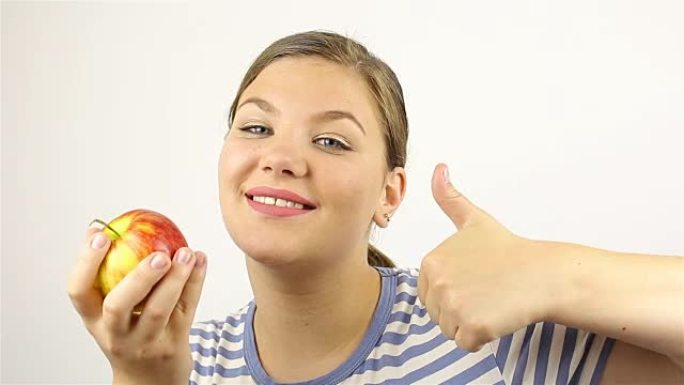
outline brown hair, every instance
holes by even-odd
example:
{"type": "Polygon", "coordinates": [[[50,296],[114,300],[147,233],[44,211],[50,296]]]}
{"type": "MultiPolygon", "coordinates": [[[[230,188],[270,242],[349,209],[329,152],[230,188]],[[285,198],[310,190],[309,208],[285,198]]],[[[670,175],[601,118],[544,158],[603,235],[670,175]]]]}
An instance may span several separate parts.
{"type": "MultiPolygon", "coordinates": [[[[365,81],[376,102],[381,121],[379,123],[384,132],[385,151],[388,170],[398,167],[404,167],[406,160],[406,148],[408,136],[408,123],[406,115],[402,88],[395,74],[388,65],[368,51],[365,47],[353,39],[328,31],[308,31],[287,36],[274,42],[261,53],[250,66],[241,83],[229,112],[228,127],[231,127],[239,99],[244,91],[268,65],[281,58],[292,57],[316,56],[354,69],[365,81]]],[[[373,266],[394,267],[393,261],[375,247],[368,244],[368,263],[373,266]]]]}

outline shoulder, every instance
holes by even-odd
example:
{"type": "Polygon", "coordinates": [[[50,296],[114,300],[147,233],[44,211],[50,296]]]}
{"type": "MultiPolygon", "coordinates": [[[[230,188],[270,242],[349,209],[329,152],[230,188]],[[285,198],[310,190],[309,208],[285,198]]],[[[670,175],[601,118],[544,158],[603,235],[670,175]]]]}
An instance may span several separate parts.
{"type": "Polygon", "coordinates": [[[376,267],[378,270],[381,276],[388,278],[390,282],[394,284],[396,297],[395,300],[395,305],[403,299],[411,305],[415,305],[418,298],[418,283],[419,269],[404,267],[376,267]]]}
{"type": "Polygon", "coordinates": [[[386,327],[382,342],[387,342],[391,340],[393,344],[404,344],[413,341],[409,337],[427,333],[432,335],[438,328],[430,319],[425,307],[419,300],[417,287],[419,270],[414,268],[396,267],[392,268],[379,268],[380,274],[388,280],[388,284],[393,286],[390,294],[392,298],[388,301],[391,305],[386,317],[386,327]]]}
{"type": "Polygon", "coordinates": [[[487,349],[472,353],[459,349],[453,341],[446,338],[436,324],[432,322],[426,309],[417,296],[419,269],[399,267],[389,268],[385,267],[377,269],[392,289],[391,293],[390,308],[386,315],[384,328],[370,353],[365,360],[344,384],[373,383],[389,382],[405,384],[422,383],[470,383],[493,384],[502,380],[491,350],[487,349]]]}
{"type": "Polygon", "coordinates": [[[417,286],[417,281],[419,274],[419,269],[410,267],[374,267],[379,272],[381,276],[388,277],[396,277],[398,285],[402,283],[410,283],[413,287],[417,286]]]}
{"type": "Polygon", "coordinates": [[[206,349],[229,343],[241,342],[243,337],[245,322],[249,305],[245,306],[229,314],[224,318],[219,320],[215,319],[203,321],[193,322],[190,332],[189,338],[193,353],[198,352],[216,354],[216,350],[210,352],[206,349]]]}
{"type": "Polygon", "coordinates": [[[614,340],[587,331],[548,322],[540,322],[526,326],[510,334],[496,339],[486,344],[478,353],[467,353],[458,349],[452,340],[448,340],[441,333],[440,329],[430,318],[427,310],[418,297],[417,283],[420,272],[417,268],[395,268],[381,268],[381,274],[395,280],[396,289],[392,310],[388,320],[387,330],[380,341],[395,344],[392,349],[407,350],[403,347],[417,348],[429,344],[430,348],[420,355],[433,361],[448,356],[452,359],[464,362],[477,358],[479,368],[488,370],[491,379],[496,379],[500,374],[506,382],[518,383],[533,378],[540,383],[569,383],[573,379],[580,379],[579,383],[595,383],[601,375],[614,340]],[[445,356],[439,357],[440,350],[445,356]]]}
{"type": "Polygon", "coordinates": [[[191,327],[189,338],[191,353],[193,360],[193,368],[190,379],[190,384],[205,384],[214,383],[216,378],[220,378],[223,383],[252,383],[249,379],[249,374],[244,355],[244,344],[245,324],[249,308],[249,304],[229,314],[221,320],[211,320],[196,322],[191,327]]]}

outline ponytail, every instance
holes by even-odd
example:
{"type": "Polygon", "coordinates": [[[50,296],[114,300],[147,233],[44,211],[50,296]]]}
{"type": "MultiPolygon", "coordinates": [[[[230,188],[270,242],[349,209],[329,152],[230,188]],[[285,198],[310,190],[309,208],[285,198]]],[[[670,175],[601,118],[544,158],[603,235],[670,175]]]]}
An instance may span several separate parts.
{"type": "Polygon", "coordinates": [[[368,261],[369,265],[373,266],[384,267],[396,267],[393,261],[383,253],[375,247],[370,244],[368,246],[368,261]]]}

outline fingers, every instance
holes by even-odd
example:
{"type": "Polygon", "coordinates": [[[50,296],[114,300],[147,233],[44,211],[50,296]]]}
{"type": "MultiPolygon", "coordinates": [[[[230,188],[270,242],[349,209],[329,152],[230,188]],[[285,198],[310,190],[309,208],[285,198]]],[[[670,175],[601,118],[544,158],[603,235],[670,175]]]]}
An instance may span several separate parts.
{"type": "Polygon", "coordinates": [[[421,303],[425,306],[426,298],[427,294],[429,285],[427,272],[421,267],[418,275],[417,284],[418,297],[421,303]]]}
{"type": "Polygon", "coordinates": [[[428,290],[426,294],[426,298],[424,304],[427,311],[432,322],[439,325],[440,315],[441,309],[439,299],[437,295],[437,290],[428,290]]]}
{"type": "Polygon", "coordinates": [[[171,266],[171,262],[168,255],[162,252],[154,252],[144,259],[112,289],[106,297],[102,306],[104,322],[112,333],[117,334],[125,334],[130,330],[131,320],[131,316],[135,306],[143,301],[160,279],[164,276],[171,266]]]}
{"type": "Polygon", "coordinates": [[[459,316],[460,313],[456,313],[452,310],[458,308],[457,304],[437,285],[430,286],[426,267],[422,267],[418,276],[418,293],[419,299],[427,311],[432,322],[438,325],[443,335],[454,341],[459,348],[472,352],[480,350],[484,343],[488,340],[483,328],[478,327],[479,323],[464,329],[460,324],[462,320],[459,316]]]}
{"type": "MultiPolygon", "coordinates": [[[[442,329],[442,325],[440,321],[440,307],[439,298],[437,298],[437,291],[430,287],[430,283],[428,277],[427,269],[423,260],[420,272],[418,276],[418,296],[420,301],[427,311],[431,321],[436,324],[442,329]]],[[[444,329],[440,330],[444,333],[444,329]]]]}
{"type": "Polygon", "coordinates": [[[424,305],[431,319],[435,324],[439,324],[439,315],[440,307],[439,298],[437,298],[438,291],[434,287],[430,287],[430,282],[428,276],[428,272],[429,266],[426,259],[424,259],[421,265],[420,272],[418,276],[418,294],[420,302],[424,305]]]}
{"type": "Polygon", "coordinates": [[[148,298],[137,326],[135,332],[142,341],[154,340],[167,325],[172,314],[177,307],[184,289],[190,282],[188,281],[194,271],[194,267],[197,260],[196,254],[190,249],[186,247],[177,250],[173,260],[169,271],[154,289],[148,298]]]}
{"type": "Polygon", "coordinates": [[[455,321],[454,317],[449,316],[448,312],[440,312],[439,326],[442,333],[449,339],[453,340],[459,329],[458,325],[455,321]]]}
{"type": "Polygon", "coordinates": [[[475,331],[457,327],[453,338],[457,346],[461,349],[471,352],[475,352],[480,350],[487,341],[487,339],[483,338],[475,331]]]}
{"type": "Polygon", "coordinates": [[[184,288],[174,312],[173,312],[171,321],[174,325],[183,330],[189,330],[193,320],[196,309],[198,305],[206,275],[207,258],[205,254],[200,251],[196,252],[197,259],[193,270],[184,288]]]}
{"type": "Polygon", "coordinates": [[[94,287],[99,267],[111,244],[110,238],[97,228],[89,228],[86,235],[86,240],[83,244],[76,263],[70,273],[68,281],[68,293],[74,306],[83,319],[87,322],[100,316],[102,308],[102,296],[99,290],[94,287]]]}

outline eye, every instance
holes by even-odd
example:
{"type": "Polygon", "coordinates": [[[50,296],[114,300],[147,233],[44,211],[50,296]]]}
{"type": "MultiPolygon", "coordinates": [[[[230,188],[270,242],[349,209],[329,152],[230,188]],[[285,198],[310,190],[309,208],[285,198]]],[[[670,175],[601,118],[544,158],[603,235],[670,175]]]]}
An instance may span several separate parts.
{"type": "Polygon", "coordinates": [[[314,140],[315,143],[319,143],[324,147],[330,149],[341,151],[342,150],[350,150],[351,148],[345,143],[340,140],[334,138],[328,137],[322,137],[314,140]]]}
{"type": "Polygon", "coordinates": [[[251,125],[253,126],[248,126],[240,128],[240,132],[241,131],[257,135],[262,135],[267,134],[270,130],[270,129],[264,126],[258,125],[251,125]]]}
{"type": "MultiPolygon", "coordinates": [[[[340,151],[351,150],[350,146],[341,140],[335,138],[329,137],[321,137],[314,140],[313,142],[318,144],[324,147],[324,148],[336,151],[340,151]]],[[[246,133],[258,136],[270,135],[273,131],[269,128],[261,125],[252,125],[240,128],[239,130],[246,133]]]]}

